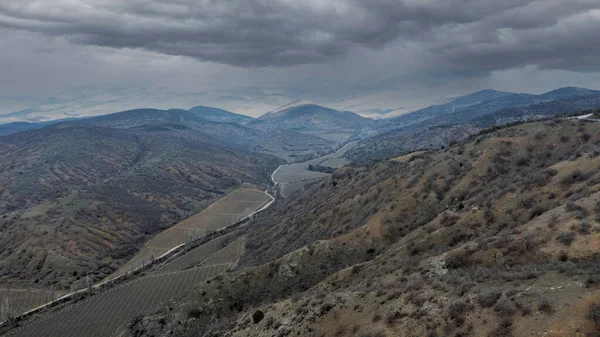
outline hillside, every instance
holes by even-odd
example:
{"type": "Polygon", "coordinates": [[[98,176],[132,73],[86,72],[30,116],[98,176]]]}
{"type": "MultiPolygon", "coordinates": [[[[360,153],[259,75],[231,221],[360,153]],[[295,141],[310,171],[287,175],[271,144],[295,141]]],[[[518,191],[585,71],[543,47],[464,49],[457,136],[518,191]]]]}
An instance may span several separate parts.
{"type": "Polygon", "coordinates": [[[285,106],[280,109],[265,114],[247,124],[250,127],[259,130],[264,130],[283,129],[296,131],[317,136],[337,142],[343,142],[359,132],[363,128],[372,124],[371,120],[362,117],[352,112],[344,111],[339,111],[314,104],[303,104],[297,105],[293,104],[290,106],[285,106]]]}
{"type": "MultiPolygon", "coordinates": [[[[600,96],[600,91],[581,88],[569,87],[564,87],[539,95],[504,92],[492,90],[483,90],[464,96],[458,97],[450,102],[445,104],[433,106],[400,116],[380,121],[379,128],[393,128],[404,127],[422,122],[427,120],[429,126],[441,125],[453,122],[454,124],[471,120],[481,116],[489,115],[505,109],[529,106],[544,103],[548,103],[553,101],[568,100],[586,96],[600,96]]],[[[577,107],[572,111],[576,111],[582,109],[577,107]]]]}
{"type": "Polygon", "coordinates": [[[252,153],[226,146],[220,141],[199,133],[181,124],[158,124],[125,130],[83,125],[61,124],[51,127],[0,137],[0,233],[0,282],[34,282],[46,285],[55,284],[64,287],[89,272],[100,278],[109,274],[126,260],[152,235],[199,211],[231,189],[245,182],[260,185],[269,182],[268,174],[282,161],[274,157],[252,153]]]}
{"type": "Polygon", "coordinates": [[[522,121],[537,120],[563,114],[568,114],[583,110],[600,107],[600,91],[578,88],[566,87],[539,95],[517,94],[486,90],[458,98],[452,102],[442,105],[431,107],[398,117],[376,122],[373,132],[377,135],[362,140],[353,150],[347,153],[347,158],[355,162],[376,159],[387,158],[422,149],[438,149],[455,141],[460,140],[482,129],[522,121]]]}
{"type": "MultiPolygon", "coordinates": [[[[503,102],[496,105],[497,109],[503,106],[514,106],[519,101],[531,101],[528,99],[534,95],[519,94],[507,92],[503,92],[494,90],[483,90],[467,95],[458,97],[447,103],[428,107],[400,116],[378,121],[378,124],[382,127],[402,127],[407,126],[440,116],[455,113],[458,111],[490,102],[503,102]]],[[[493,103],[491,108],[488,105],[488,110],[493,109],[493,103]]]]}
{"type": "Polygon", "coordinates": [[[34,123],[26,122],[14,122],[0,125],[0,137],[23,131],[39,129],[44,127],[49,126],[68,121],[73,119],[63,119],[59,120],[55,120],[51,121],[34,123]]]}
{"type": "Polygon", "coordinates": [[[209,121],[213,122],[224,123],[232,123],[243,124],[254,119],[250,116],[238,114],[228,111],[221,109],[210,107],[202,106],[198,106],[188,110],[198,114],[202,118],[209,121]]]}
{"type": "Polygon", "coordinates": [[[235,336],[334,336],[351,335],[374,336],[529,336],[540,335],[557,336],[592,335],[597,329],[597,315],[600,299],[597,276],[598,200],[600,193],[600,150],[600,127],[595,121],[557,120],[524,124],[479,135],[439,151],[422,153],[406,160],[382,161],[343,168],[324,181],[313,185],[297,198],[281,201],[246,229],[248,240],[247,252],[238,270],[200,285],[177,304],[136,321],[131,330],[133,336],[191,336],[212,335],[235,336]]]}
{"type": "Polygon", "coordinates": [[[204,135],[208,135],[230,145],[235,145],[242,146],[247,148],[248,141],[259,136],[257,133],[242,126],[236,123],[210,121],[215,119],[232,118],[220,109],[214,109],[205,117],[206,113],[191,110],[173,109],[168,110],[148,109],[137,109],[72,121],[72,123],[122,129],[161,124],[181,124],[204,135]]]}

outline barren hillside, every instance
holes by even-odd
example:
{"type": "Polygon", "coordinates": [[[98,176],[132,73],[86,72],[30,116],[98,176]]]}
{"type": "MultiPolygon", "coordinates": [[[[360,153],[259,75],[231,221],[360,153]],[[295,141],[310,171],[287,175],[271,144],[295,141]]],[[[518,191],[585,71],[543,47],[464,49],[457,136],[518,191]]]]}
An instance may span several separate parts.
{"type": "Polygon", "coordinates": [[[4,283],[17,283],[55,285],[65,288],[90,272],[96,280],[108,275],[132,256],[147,239],[156,233],[199,211],[229,191],[245,182],[259,185],[269,181],[268,173],[282,161],[270,156],[254,154],[225,146],[182,125],[170,124],[127,130],[63,124],[52,127],[0,137],[0,244],[0,280],[4,283]]]}
{"type": "Polygon", "coordinates": [[[208,283],[199,284],[194,292],[174,306],[137,321],[131,331],[136,336],[438,336],[558,336],[593,335],[599,329],[600,295],[597,265],[600,211],[600,126],[595,122],[558,119],[520,125],[474,136],[468,140],[437,152],[421,153],[403,160],[387,160],[367,165],[345,167],[326,180],[310,187],[299,198],[281,201],[247,229],[248,241],[247,252],[238,270],[208,283]]]}

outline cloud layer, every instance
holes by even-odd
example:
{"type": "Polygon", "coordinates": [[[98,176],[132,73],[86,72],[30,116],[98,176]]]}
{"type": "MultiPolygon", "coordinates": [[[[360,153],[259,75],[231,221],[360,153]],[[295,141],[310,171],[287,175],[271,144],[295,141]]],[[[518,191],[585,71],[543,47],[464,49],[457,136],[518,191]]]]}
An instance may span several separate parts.
{"type": "Polygon", "coordinates": [[[43,111],[48,117],[99,114],[137,107],[190,107],[196,105],[212,105],[256,116],[296,99],[307,99],[336,108],[368,113],[382,110],[409,111],[448,95],[463,94],[486,88],[509,91],[538,93],[564,86],[579,86],[600,89],[600,0],[219,0],[0,0],[0,115],[31,108],[43,111]]]}
{"type": "Polygon", "coordinates": [[[534,65],[543,68],[582,71],[600,71],[599,51],[600,3],[596,0],[436,0],[233,0],[227,1],[199,0],[5,0],[0,3],[0,26],[63,38],[75,44],[117,48],[140,49],[162,54],[192,57],[199,60],[244,67],[285,67],[304,64],[326,63],[345,57],[363,49],[390,53],[388,57],[396,57],[402,66],[402,59],[421,54],[435,69],[455,71],[488,71],[534,65]]]}

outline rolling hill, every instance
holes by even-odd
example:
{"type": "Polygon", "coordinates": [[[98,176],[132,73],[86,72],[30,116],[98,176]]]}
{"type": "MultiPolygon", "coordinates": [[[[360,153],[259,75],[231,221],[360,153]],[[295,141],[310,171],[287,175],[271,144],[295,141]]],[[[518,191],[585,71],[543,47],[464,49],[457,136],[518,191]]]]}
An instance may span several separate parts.
{"type": "Polygon", "coordinates": [[[224,110],[216,108],[203,106],[198,106],[188,110],[198,114],[202,118],[209,121],[213,122],[226,123],[232,123],[243,124],[250,121],[255,119],[249,116],[238,114],[224,110]]]}
{"type": "Polygon", "coordinates": [[[247,124],[251,128],[259,130],[267,130],[282,129],[291,130],[316,136],[338,142],[343,142],[357,134],[364,128],[372,124],[372,120],[360,116],[352,112],[344,111],[339,111],[325,107],[300,101],[286,105],[281,108],[263,115],[247,124]]]}
{"type": "MultiPolygon", "coordinates": [[[[22,132],[0,138],[0,244],[3,248],[0,254],[0,282],[35,283],[64,287],[89,272],[99,277],[108,275],[128,258],[153,234],[199,211],[231,189],[245,182],[259,185],[269,182],[268,173],[283,161],[274,157],[251,152],[225,145],[220,141],[180,124],[153,124],[125,129],[120,129],[67,123],[36,130],[22,132]]],[[[138,123],[123,117],[122,122],[131,126],[138,123]]]]}
{"type": "MultiPolygon", "coordinates": [[[[87,118],[74,119],[67,121],[73,124],[120,129],[131,129],[151,131],[168,131],[173,132],[185,130],[196,132],[200,137],[210,136],[214,142],[220,142],[222,146],[236,147],[242,150],[275,155],[288,161],[293,162],[332,152],[337,145],[340,133],[343,139],[354,135],[357,130],[334,127],[327,129],[287,129],[274,124],[267,128],[258,127],[249,125],[254,119],[248,116],[241,115],[216,108],[199,106],[189,110],[175,109],[164,110],[156,109],[136,109],[87,118]]],[[[37,123],[11,123],[0,126],[0,136],[7,135],[22,131],[39,129],[66,121],[53,121],[37,123]]],[[[315,112],[312,118],[319,119],[318,114],[328,114],[327,109],[323,112],[315,112]]]]}
{"type": "Polygon", "coordinates": [[[598,220],[600,187],[599,158],[600,126],[594,121],[557,119],[509,127],[472,137],[442,150],[417,154],[411,157],[345,167],[323,181],[316,183],[296,198],[281,201],[245,230],[248,237],[247,251],[237,270],[201,284],[176,304],[136,320],[130,330],[136,336],[166,336],[177,337],[207,335],[248,336],[339,336],[348,335],[371,336],[530,336],[546,334],[552,336],[593,335],[597,330],[596,314],[600,303],[596,246],[599,230],[598,220]]]}

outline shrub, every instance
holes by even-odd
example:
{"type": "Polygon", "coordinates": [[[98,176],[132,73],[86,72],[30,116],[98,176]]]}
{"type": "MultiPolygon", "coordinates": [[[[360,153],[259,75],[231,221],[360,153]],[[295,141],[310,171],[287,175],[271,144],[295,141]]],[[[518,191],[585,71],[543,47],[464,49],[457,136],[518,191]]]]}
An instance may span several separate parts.
{"type": "Polygon", "coordinates": [[[581,137],[581,139],[584,141],[582,142],[587,142],[591,139],[591,135],[587,133],[583,133],[581,137]]]}
{"type": "Polygon", "coordinates": [[[387,324],[390,325],[394,325],[396,321],[397,320],[403,317],[403,315],[401,312],[397,311],[396,311],[392,313],[389,313],[386,319],[387,324]]]}
{"type": "Polygon", "coordinates": [[[512,331],[512,321],[508,319],[505,319],[500,322],[499,326],[490,332],[488,336],[491,337],[509,337],[513,336],[512,331]]]}
{"type": "Polygon", "coordinates": [[[538,308],[538,310],[541,312],[545,314],[550,314],[554,312],[554,308],[551,302],[546,299],[544,299],[539,303],[538,308]]]}
{"type": "Polygon", "coordinates": [[[188,311],[188,318],[199,318],[201,316],[202,312],[199,308],[193,308],[188,311]]]}
{"type": "Polygon", "coordinates": [[[593,273],[589,275],[586,280],[586,286],[588,287],[598,285],[600,285],[600,275],[593,273]]]}
{"type": "Polygon", "coordinates": [[[591,230],[591,225],[586,221],[582,221],[579,226],[578,228],[578,232],[581,234],[589,234],[591,230]]]}
{"type": "Polygon", "coordinates": [[[257,310],[253,313],[252,317],[254,324],[256,324],[260,322],[264,317],[264,313],[260,310],[257,310]]]}
{"type": "Polygon", "coordinates": [[[577,219],[582,219],[588,216],[589,214],[588,210],[585,207],[581,206],[569,201],[565,205],[566,211],[571,212],[579,212],[576,216],[577,219]]]}
{"type": "Polygon", "coordinates": [[[455,215],[452,215],[447,213],[443,213],[440,219],[440,224],[444,227],[450,227],[456,224],[459,219],[459,217],[455,215]]]}
{"type": "Polygon", "coordinates": [[[562,178],[561,183],[564,185],[571,185],[575,183],[582,182],[588,179],[588,175],[584,174],[581,170],[577,169],[574,170],[574,171],[567,175],[562,178]]]}
{"type": "Polygon", "coordinates": [[[527,316],[531,314],[531,307],[527,306],[528,305],[524,305],[520,307],[521,312],[522,316],[527,316]]]}
{"type": "Polygon", "coordinates": [[[591,305],[588,309],[587,316],[587,318],[593,322],[595,326],[600,328],[600,303],[596,303],[591,305]]]}
{"type": "Polygon", "coordinates": [[[571,212],[580,211],[584,208],[583,207],[574,203],[570,201],[569,201],[565,203],[565,208],[567,212],[571,212]]]}
{"type": "Polygon", "coordinates": [[[464,302],[460,301],[456,301],[456,302],[451,303],[447,310],[448,317],[452,319],[455,319],[461,317],[467,308],[467,306],[464,302]]]}
{"type": "Polygon", "coordinates": [[[558,256],[559,261],[564,262],[568,261],[568,259],[569,257],[567,252],[565,251],[561,251],[559,254],[559,258],[558,256]]]}
{"type": "Polygon", "coordinates": [[[456,252],[452,252],[448,253],[445,259],[446,265],[447,267],[452,269],[463,268],[469,267],[471,265],[471,261],[468,254],[466,252],[460,251],[454,251],[456,252]]]}
{"type": "Polygon", "coordinates": [[[569,246],[571,245],[575,238],[575,234],[571,231],[563,231],[559,232],[556,239],[561,243],[564,245],[569,246]]]}
{"type": "Polygon", "coordinates": [[[516,164],[519,166],[528,166],[530,162],[530,159],[526,156],[522,156],[517,160],[516,164]]]}
{"type": "Polygon", "coordinates": [[[498,300],[501,296],[503,292],[497,291],[493,291],[487,293],[478,295],[475,299],[479,304],[481,307],[488,308],[493,306],[498,300]]]}
{"type": "Polygon", "coordinates": [[[494,310],[500,318],[506,318],[511,316],[515,314],[516,310],[516,309],[515,305],[510,302],[506,300],[504,300],[497,302],[494,308],[494,310]]]}
{"type": "Polygon", "coordinates": [[[546,209],[540,206],[536,206],[531,210],[530,215],[530,220],[535,218],[543,214],[546,210],[546,209]]]}

